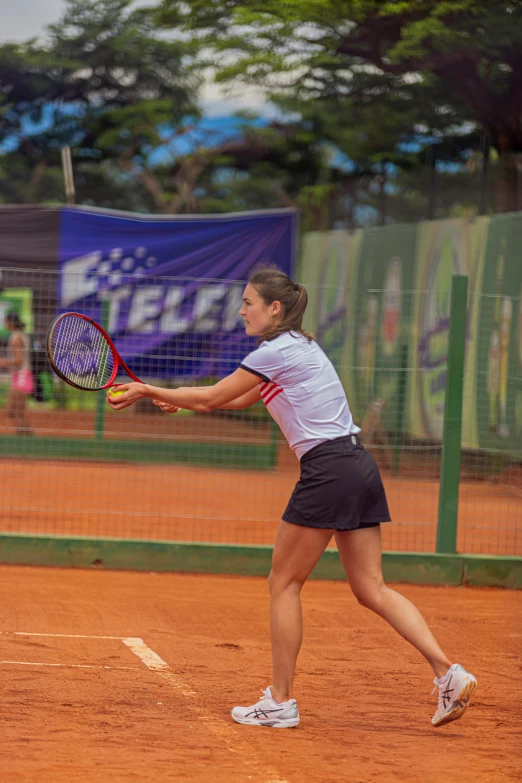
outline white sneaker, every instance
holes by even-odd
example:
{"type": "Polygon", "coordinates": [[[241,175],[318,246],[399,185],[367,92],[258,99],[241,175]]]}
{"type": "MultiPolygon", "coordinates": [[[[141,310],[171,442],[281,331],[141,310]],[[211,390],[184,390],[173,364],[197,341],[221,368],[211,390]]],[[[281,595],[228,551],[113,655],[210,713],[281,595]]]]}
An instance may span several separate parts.
{"type": "Polygon", "coordinates": [[[281,703],[276,702],[272,696],[271,687],[267,687],[267,690],[262,689],[263,697],[254,705],[247,707],[235,706],[231,713],[234,720],[242,724],[280,728],[296,727],[300,722],[299,713],[295,698],[281,703]]]}
{"type": "Polygon", "coordinates": [[[477,679],[458,664],[453,664],[443,678],[434,680],[435,685],[434,692],[439,689],[437,710],[431,721],[433,725],[438,727],[461,717],[467,708],[470,698],[477,686],[477,679]]]}

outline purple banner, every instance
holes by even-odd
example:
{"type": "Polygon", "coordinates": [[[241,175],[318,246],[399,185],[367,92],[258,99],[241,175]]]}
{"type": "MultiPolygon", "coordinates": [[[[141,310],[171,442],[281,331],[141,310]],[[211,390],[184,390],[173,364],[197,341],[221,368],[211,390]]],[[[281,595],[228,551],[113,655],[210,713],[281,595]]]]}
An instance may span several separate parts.
{"type": "Polygon", "coordinates": [[[219,216],[160,218],[80,209],[63,209],[60,230],[60,276],[58,296],[60,310],[81,312],[104,324],[122,356],[137,374],[161,377],[176,377],[193,375],[222,377],[234,370],[256,342],[245,336],[243,323],[238,315],[245,283],[252,268],[260,262],[271,262],[291,276],[294,266],[297,215],[293,209],[219,216]]]}

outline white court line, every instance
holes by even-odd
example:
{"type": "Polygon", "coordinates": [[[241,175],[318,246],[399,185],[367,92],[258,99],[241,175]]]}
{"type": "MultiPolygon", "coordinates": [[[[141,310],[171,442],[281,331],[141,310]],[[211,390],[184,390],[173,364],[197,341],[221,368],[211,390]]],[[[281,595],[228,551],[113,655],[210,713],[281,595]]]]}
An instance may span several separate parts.
{"type": "Polygon", "coordinates": [[[141,638],[126,638],[121,640],[138,656],[145,666],[156,673],[169,684],[184,695],[191,697],[192,703],[187,703],[187,708],[194,713],[197,717],[220,741],[224,742],[230,752],[239,755],[241,761],[244,765],[253,769],[258,775],[262,775],[263,783],[288,783],[287,780],[261,762],[257,761],[256,756],[257,751],[246,741],[238,736],[232,725],[216,715],[209,714],[201,707],[194,703],[194,697],[199,698],[198,694],[190,689],[151,648],[147,646],[141,638]]]}
{"type": "Polygon", "coordinates": [[[38,633],[22,632],[5,632],[0,631],[0,634],[6,635],[29,636],[45,637],[68,638],[102,639],[123,641],[124,637],[116,636],[99,636],[87,635],[65,634],[38,633]]]}
{"type": "Polygon", "coordinates": [[[123,643],[143,662],[146,667],[155,671],[169,669],[168,664],[164,661],[144,643],[143,639],[137,637],[135,638],[130,637],[122,639],[123,643]]]}
{"type": "Polygon", "coordinates": [[[169,665],[155,653],[152,649],[147,646],[141,638],[129,638],[122,639],[123,643],[139,658],[146,667],[155,672],[169,672],[169,683],[180,691],[184,696],[191,697],[197,696],[196,692],[189,689],[171,670],[169,665]]]}
{"type": "MultiPolygon", "coordinates": [[[[290,783],[256,757],[258,752],[257,748],[252,747],[246,739],[238,735],[240,728],[218,716],[210,714],[201,706],[194,702],[200,699],[198,694],[190,689],[171,669],[169,665],[162,659],[138,637],[101,636],[66,634],[55,634],[20,632],[0,632],[7,636],[30,636],[60,638],[104,639],[121,641],[133,652],[148,669],[154,672],[172,687],[191,699],[187,703],[187,709],[194,713],[198,720],[206,726],[213,735],[223,742],[231,753],[238,755],[238,760],[255,772],[260,783],[290,783]]],[[[26,662],[17,662],[24,665],[68,666],[65,664],[30,664],[26,662]]],[[[83,665],[70,665],[80,668],[111,668],[83,665]]],[[[135,668],[129,667],[134,671],[140,671],[135,668]]],[[[0,662],[8,664],[16,662],[0,662]]],[[[116,669],[125,667],[112,667],[116,669]]]]}
{"type": "Polygon", "coordinates": [[[77,664],[55,663],[16,661],[0,660],[0,664],[9,665],[47,666],[56,667],[78,668],[95,669],[108,669],[136,671],[139,671],[138,667],[123,667],[104,665],[81,665],[77,664]]]}

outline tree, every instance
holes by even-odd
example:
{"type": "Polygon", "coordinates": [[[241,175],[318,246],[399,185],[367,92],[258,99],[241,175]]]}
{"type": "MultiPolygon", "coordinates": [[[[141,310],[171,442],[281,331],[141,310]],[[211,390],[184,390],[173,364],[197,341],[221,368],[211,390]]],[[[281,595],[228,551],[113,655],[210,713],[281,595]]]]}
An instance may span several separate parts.
{"type": "Polygon", "coordinates": [[[198,212],[202,209],[249,208],[265,200],[268,207],[293,203],[295,173],[301,176],[318,165],[313,155],[303,155],[303,132],[286,146],[283,134],[247,127],[232,130],[228,138],[199,133],[197,143],[191,139],[189,152],[169,154],[170,143],[191,132],[199,115],[197,96],[199,79],[186,64],[191,42],[161,38],[153,25],[151,9],[130,9],[130,0],[68,0],[65,13],[58,23],[49,27],[49,39],[43,46],[34,41],[0,47],[0,131],[14,151],[0,158],[0,188],[6,200],[25,201],[55,200],[62,187],[56,177],[60,164],[60,148],[66,144],[72,147],[77,199],[81,203],[163,213],[198,212]],[[7,168],[24,174],[15,187],[8,186],[7,168]],[[242,188],[244,174],[249,178],[249,188],[242,188]],[[293,168],[289,179],[284,172],[293,168]]]}
{"type": "Polygon", "coordinates": [[[469,121],[488,135],[505,171],[500,194],[499,211],[518,207],[519,188],[515,156],[522,151],[522,6],[513,0],[319,0],[294,0],[282,3],[275,0],[230,0],[225,4],[209,3],[205,0],[164,0],[157,17],[162,25],[183,25],[199,40],[201,47],[211,47],[224,64],[217,75],[220,80],[240,79],[245,82],[259,84],[302,100],[323,100],[349,101],[352,106],[378,106],[388,86],[394,83],[396,90],[408,90],[414,82],[425,96],[425,106],[436,96],[438,102],[431,107],[442,125],[448,129],[448,118],[453,118],[456,134],[469,121]]]}
{"type": "MultiPolygon", "coordinates": [[[[153,200],[155,195],[147,177],[149,154],[162,141],[161,128],[166,125],[175,133],[188,115],[198,116],[196,97],[199,79],[186,68],[187,44],[179,40],[168,40],[158,35],[153,23],[151,9],[130,9],[131,0],[68,0],[65,13],[58,23],[49,27],[49,40],[40,46],[34,39],[21,45],[7,44],[0,47],[0,137],[25,158],[32,171],[32,180],[41,181],[45,167],[59,165],[59,150],[65,143],[73,148],[75,168],[80,167],[83,177],[89,177],[89,164],[98,169],[100,162],[111,162],[132,180],[140,181],[153,200]]],[[[36,192],[35,181],[27,183],[26,196],[29,201],[36,192]]],[[[97,169],[92,175],[100,178],[97,169]]]]}
{"type": "Polygon", "coordinates": [[[0,204],[29,203],[27,202],[37,203],[44,200],[50,203],[63,201],[63,179],[61,169],[56,166],[42,166],[32,167],[26,156],[16,152],[0,155],[0,204]]]}
{"type": "MultiPolygon", "coordinates": [[[[197,186],[198,210],[215,212],[284,207],[303,207],[303,195],[307,189],[318,187],[327,172],[325,156],[313,133],[298,123],[284,123],[273,121],[263,127],[246,127],[236,139],[208,148],[206,159],[204,153],[205,168],[201,171],[197,186]]],[[[313,216],[305,213],[305,221],[313,216]]],[[[320,227],[313,222],[310,227],[316,228],[320,227]]],[[[195,153],[197,159],[202,153],[195,153]]]]}

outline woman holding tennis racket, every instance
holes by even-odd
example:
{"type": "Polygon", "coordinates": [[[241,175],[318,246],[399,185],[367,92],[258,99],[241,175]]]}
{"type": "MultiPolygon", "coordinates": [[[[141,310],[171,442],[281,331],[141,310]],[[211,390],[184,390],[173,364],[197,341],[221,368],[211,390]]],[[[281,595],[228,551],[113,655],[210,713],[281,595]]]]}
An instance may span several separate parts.
{"type": "Polygon", "coordinates": [[[461,717],[476,686],[476,679],[460,665],[447,659],[420,613],[410,601],[384,584],[381,567],[381,524],[391,521],[380,473],[371,455],[361,445],[345,394],[334,367],[313,338],[301,326],[307,303],[306,289],[273,266],[255,270],[244,292],[241,313],[248,336],[259,336],[259,347],[247,356],[235,372],[213,386],[167,390],[140,383],[123,384],[118,390],[125,392],[117,398],[107,395],[108,404],[115,409],[123,409],[146,396],[167,413],[183,408],[196,411],[245,408],[262,399],[300,461],[301,475],[283,515],[275,542],[269,583],[271,603],[270,618],[274,681],[255,705],[233,708],[232,717],[240,723],[281,728],[299,725],[299,713],[293,694],[293,682],[298,654],[302,643],[302,621],[300,591],[333,535],[352,590],[358,601],[384,619],[423,655],[435,672],[435,685],[439,693],[438,707],[431,723],[437,727],[461,717]]]}

